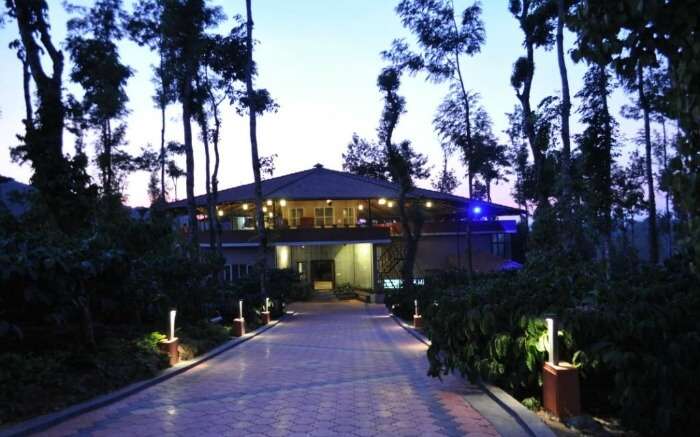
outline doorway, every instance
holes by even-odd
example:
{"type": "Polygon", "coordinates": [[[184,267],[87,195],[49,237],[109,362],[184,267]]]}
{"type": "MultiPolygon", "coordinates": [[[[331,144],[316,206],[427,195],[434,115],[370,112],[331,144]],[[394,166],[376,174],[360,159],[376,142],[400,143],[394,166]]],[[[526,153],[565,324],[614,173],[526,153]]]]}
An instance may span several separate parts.
{"type": "Polygon", "coordinates": [[[334,288],[335,270],[335,264],[334,260],[312,260],[310,263],[310,278],[315,290],[330,290],[334,288]]]}

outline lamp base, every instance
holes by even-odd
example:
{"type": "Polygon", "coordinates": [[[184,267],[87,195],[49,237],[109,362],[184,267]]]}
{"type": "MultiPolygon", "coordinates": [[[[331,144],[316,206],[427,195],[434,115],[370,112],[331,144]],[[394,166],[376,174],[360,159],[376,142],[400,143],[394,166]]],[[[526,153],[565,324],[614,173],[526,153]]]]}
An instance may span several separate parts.
{"type": "Polygon", "coordinates": [[[264,311],[262,312],[261,313],[261,323],[264,325],[266,325],[270,323],[271,321],[271,316],[269,311],[264,311]]]}
{"type": "Polygon", "coordinates": [[[561,362],[557,365],[545,363],[543,367],[543,401],[544,407],[548,412],[561,419],[574,416],[581,415],[580,398],[580,393],[578,371],[575,367],[568,363],[561,362]]]}
{"type": "Polygon", "coordinates": [[[424,325],[423,322],[422,316],[418,315],[414,315],[413,318],[413,327],[418,329],[419,328],[423,328],[424,325]]]}
{"type": "Polygon", "coordinates": [[[245,320],[242,318],[236,318],[233,322],[233,336],[236,337],[240,337],[244,335],[245,335],[245,320]]]}
{"type": "Polygon", "coordinates": [[[160,351],[168,354],[169,358],[169,364],[172,366],[179,362],[179,352],[178,348],[179,344],[179,338],[175,338],[170,340],[165,340],[158,343],[158,346],[160,351]]]}

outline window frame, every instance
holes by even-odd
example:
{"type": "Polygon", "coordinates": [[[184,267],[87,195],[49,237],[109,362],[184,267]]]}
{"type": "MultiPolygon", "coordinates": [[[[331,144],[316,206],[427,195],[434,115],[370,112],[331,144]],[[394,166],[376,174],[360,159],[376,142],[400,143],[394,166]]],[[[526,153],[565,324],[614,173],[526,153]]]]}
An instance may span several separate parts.
{"type": "Polygon", "coordinates": [[[334,223],[334,207],[330,206],[325,206],[321,207],[314,207],[314,227],[321,227],[332,226],[334,223]],[[318,212],[320,210],[322,211],[322,215],[318,216],[318,212]],[[330,211],[330,216],[326,214],[330,211]],[[319,223],[319,219],[322,221],[319,223]]]}
{"type": "Polygon", "coordinates": [[[289,207],[289,225],[292,227],[297,227],[301,226],[301,220],[304,216],[304,207],[289,207]],[[296,213],[299,212],[299,215],[296,213]]]}

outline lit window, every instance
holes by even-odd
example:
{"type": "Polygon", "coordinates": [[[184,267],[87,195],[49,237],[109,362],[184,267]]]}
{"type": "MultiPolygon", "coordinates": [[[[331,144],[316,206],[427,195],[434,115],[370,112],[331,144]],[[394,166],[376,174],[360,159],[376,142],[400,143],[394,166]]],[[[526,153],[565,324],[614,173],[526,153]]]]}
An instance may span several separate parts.
{"type": "Polygon", "coordinates": [[[355,213],[355,209],[353,208],[343,208],[342,211],[342,224],[345,225],[355,225],[356,223],[355,213]]]}
{"type": "Polygon", "coordinates": [[[314,219],[315,226],[331,226],[333,223],[333,207],[327,207],[325,208],[315,208],[315,221],[314,219]]]}
{"type": "Polygon", "coordinates": [[[289,213],[290,225],[293,227],[297,227],[301,225],[301,219],[303,216],[303,208],[290,208],[289,213]]]}

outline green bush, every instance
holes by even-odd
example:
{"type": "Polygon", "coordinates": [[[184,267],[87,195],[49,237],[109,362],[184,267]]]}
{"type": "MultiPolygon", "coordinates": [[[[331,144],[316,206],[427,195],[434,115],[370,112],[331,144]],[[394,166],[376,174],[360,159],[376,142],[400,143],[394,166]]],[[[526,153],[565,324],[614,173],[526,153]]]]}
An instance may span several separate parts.
{"type": "Polygon", "coordinates": [[[442,290],[427,289],[417,292],[437,301],[438,305],[426,306],[427,332],[432,342],[428,352],[431,375],[437,376],[455,369],[471,379],[481,378],[495,383],[521,399],[541,396],[541,366],[546,357],[543,346],[544,316],[554,312],[561,320],[561,358],[572,362],[580,368],[583,407],[590,412],[619,416],[626,426],[646,434],[681,434],[700,425],[700,419],[694,412],[700,410],[700,383],[695,375],[700,359],[700,292],[697,277],[681,261],[606,280],[600,267],[590,263],[540,262],[535,258],[523,271],[475,278],[469,285],[455,285],[442,290]]]}
{"type": "Polygon", "coordinates": [[[187,326],[177,332],[177,335],[180,340],[180,346],[179,351],[181,360],[189,360],[223,343],[231,338],[231,334],[229,328],[225,326],[204,322],[198,324],[187,326]]]}

